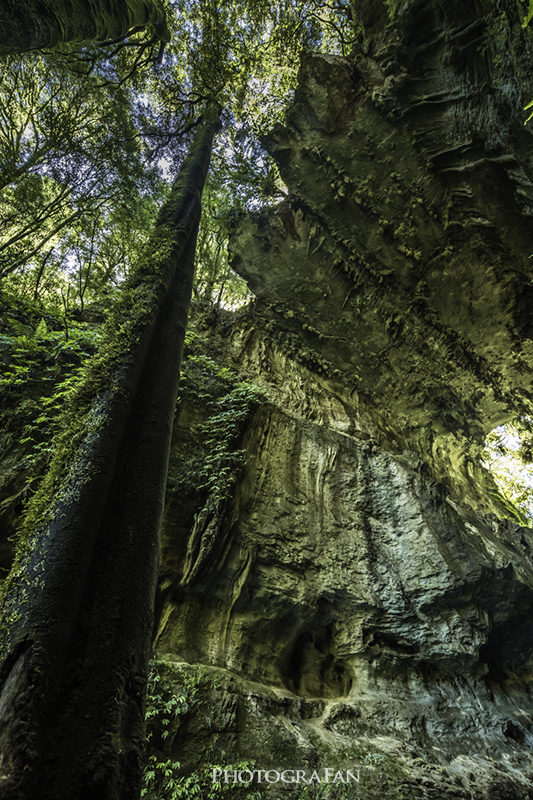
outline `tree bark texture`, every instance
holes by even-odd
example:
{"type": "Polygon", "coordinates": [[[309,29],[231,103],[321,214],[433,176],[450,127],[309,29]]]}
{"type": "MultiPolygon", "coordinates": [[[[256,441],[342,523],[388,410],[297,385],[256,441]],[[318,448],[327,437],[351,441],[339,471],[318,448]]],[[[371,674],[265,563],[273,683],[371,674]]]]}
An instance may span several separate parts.
{"type": "Polygon", "coordinates": [[[100,0],[18,0],[3,0],[0,4],[0,55],[50,47],[63,42],[101,41],[124,38],[132,32],[149,26],[153,28],[155,37],[165,42],[170,39],[164,10],[159,0],[115,0],[111,4],[100,0]]]}
{"type": "Polygon", "coordinates": [[[4,800],[47,798],[130,800],[138,796],[142,774],[144,742],[144,695],[151,639],[154,595],[158,569],[159,531],[182,350],[192,287],[195,245],[200,215],[200,199],[218,119],[218,109],[202,127],[160,216],[148,250],[128,291],[133,312],[143,302],[147,307],[129,333],[130,343],[95,397],[80,446],[61,472],[48,524],[36,528],[4,596],[5,637],[0,668],[0,797],[4,800]]]}

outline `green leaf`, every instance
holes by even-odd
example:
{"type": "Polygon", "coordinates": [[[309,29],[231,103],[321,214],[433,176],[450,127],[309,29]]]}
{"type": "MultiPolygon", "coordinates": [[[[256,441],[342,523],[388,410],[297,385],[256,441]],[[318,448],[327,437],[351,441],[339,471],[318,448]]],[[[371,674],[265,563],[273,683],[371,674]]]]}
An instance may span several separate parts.
{"type": "Polygon", "coordinates": [[[45,337],[48,332],[47,324],[44,318],[41,318],[40,322],[39,322],[35,331],[34,337],[37,339],[45,337]]]}

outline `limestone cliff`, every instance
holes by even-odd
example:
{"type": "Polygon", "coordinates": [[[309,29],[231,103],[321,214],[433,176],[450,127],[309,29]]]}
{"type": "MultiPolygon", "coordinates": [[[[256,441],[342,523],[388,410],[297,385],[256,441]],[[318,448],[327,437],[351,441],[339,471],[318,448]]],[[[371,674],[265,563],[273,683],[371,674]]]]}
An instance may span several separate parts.
{"type": "MultiPolygon", "coordinates": [[[[185,774],[203,764],[250,762],[263,769],[314,766],[361,766],[361,785],[341,797],[432,798],[526,798],[533,773],[529,676],[533,627],[533,538],[530,531],[493,515],[483,516],[451,499],[414,452],[389,453],[362,424],[354,404],[323,376],[288,353],[283,338],[258,330],[255,318],[244,318],[219,332],[217,357],[261,385],[266,397],[249,419],[241,443],[246,460],[228,499],[209,522],[200,510],[206,498],[183,489],[183,452],[190,452],[190,434],[201,421],[197,404],[182,403],[183,424],[176,427],[165,530],[160,621],[156,646],[178,693],[187,682],[195,686],[194,701],[173,727],[166,749],[181,761],[185,774]]],[[[265,797],[300,797],[303,787],[269,786],[265,797]]]]}
{"type": "Polygon", "coordinates": [[[362,15],[367,24],[362,50],[354,62],[311,55],[303,62],[299,87],[285,127],[277,129],[266,139],[291,194],[280,207],[243,223],[234,237],[232,266],[247,279],[258,298],[258,312],[318,357],[322,369],[352,391],[360,414],[369,417],[385,443],[418,447],[444,481],[486,508],[486,497],[478,492],[478,448],[489,430],[517,413],[531,413],[533,349],[530,313],[533,240],[532,128],[523,126],[523,109],[533,85],[530,32],[520,29],[521,7],[515,3],[403,2],[391,23],[384,12],[375,20],[379,4],[362,4],[362,15]]]}
{"type": "MultiPolygon", "coordinates": [[[[246,460],[224,500],[210,506],[205,492],[183,487],[184,452],[195,452],[190,430],[201,423],[201,407],[184,399],[178,420],[166,520],[157,650],[176,686],[195,686],[187,711],[180,714],[164,747],[188,771],[200,764],[254,762],[256,767],[361,766],[360,786],[329,786],[330,797],[525,800],[533,796],[531,665],[533,645],[533,532],[509,520],[479,459],[485,433],[518,413],[531,413],[532,330],[530,317],[533,196],[531,130],[524,127],[522,109],[531,87],[531,35],[521,29],[521,7],[516,3],[360,3],[363,38],[356,61],[320,56],[307,56],[286,125],[267,138],[290,194],[280,206],[239,222],[232,240],[232,264],[257,295],[251,314],[208,331],[212,356],[263,388],[265,397],[244,425],[240,442],[246,460]]],[[[275,785],[259,787],[266,797],[304,797],[308,788],[275,785]]]]}

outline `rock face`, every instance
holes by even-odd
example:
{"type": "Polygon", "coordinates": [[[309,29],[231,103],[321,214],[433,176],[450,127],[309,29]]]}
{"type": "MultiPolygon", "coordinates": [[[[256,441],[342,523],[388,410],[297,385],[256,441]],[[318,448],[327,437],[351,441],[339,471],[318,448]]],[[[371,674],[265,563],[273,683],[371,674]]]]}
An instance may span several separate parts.
{"type": "Polygon", "coordinates": [[[267,141],[291,195],[275,210],[243,223],[233,238],[233,267],[247,279],[258,298],[258,312],[314,354],[322,368],[357,395],[359,414],[369,416],[385,442],[419,448],[439,476],[469,500],[488,509],[477,468],[480,445],[487,432],[518,413],[531,413],[533,348],[530,320],[533,193],[533,129],[523,126],[523,110],[533,82],[530,53],[531,33],[520,29],[520,7],[515,3],[475,3],[403,2],[394,20],[366,20],[380,5],[362,3],[363,20],[368,22],[362,51],[353,63],[334,57],[310,56],[303,61],[299,87],[284,128],[277,128],[267,141]]]}
{"type": "MultiPolygon", "coordinates": [[[[531,86],[530,32],[521,30],[522,5],[511,3],[359,3],[364,33],[356,62],[314,55],[303,62],[299,88],[286,125],[267,139],[291,195],[277,208],[240,222],[232,241],[232,262],[257,295],[253,313],[210,335],[212,356],[263,388],[266,397],[247,420],[240,442],[246,460],[226,498],[215,504],[180,480],[201,409],[184,399],[177,424],[165,530],[157,651],[176,687],[195,685],[194,697],[164,746],[187,772],[200,764],[253,762],[256,768],[360,767],[360,784],[321,787],[331,797],[523,800],[533,797],[533,739],[531,677],[533,642],[533,532],[508,519],[478,456],[486,432],[517,413],[531,413],[532,330],[529,311],[533,230],[532,139],[521,112],[531,86]]],[[[313,787],[273,784],[252,787],[268,797],[307,797],[313,787]]]]}
{"type": "MultiPolygon", "coordinates": [[[[173,731],[168,748],[188,772],[200,764],[253,763],[257,769],[332,767],[361,769],[359,789],[338,797],[479,798],[527,798],[533,776],[530,675],[533,634],[533,532],[508,521],[478,514],[452,500],[413,451],[391,454],[362,426],[352,405],[328,381],[286,354],[284,338],[258,331],[254,318],[236,322],[218,355],[226,363],[259,381],[267,397],[248,420],[241,444],[247,457],[229,498],[202,528],[200,506],[180,490],[169,494],[163,563],[164,589],[156,647],[179,692],[186,681],[196,680],[196,697],[173,731]]],[[[185,398],[181,412],[187,424],[177,426],[170,484],[181,474],[193,416],[185,398]]],[[[261,788],[265,797],[300,797],[303,788],[273,785],[261,788]]]]}

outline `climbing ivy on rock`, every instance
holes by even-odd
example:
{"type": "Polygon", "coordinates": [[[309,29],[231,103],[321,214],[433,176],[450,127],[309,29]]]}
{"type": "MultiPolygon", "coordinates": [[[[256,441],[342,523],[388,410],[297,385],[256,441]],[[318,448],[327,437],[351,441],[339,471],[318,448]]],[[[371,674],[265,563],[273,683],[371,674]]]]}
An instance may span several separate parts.
{"type": "Polygon", "coordinates": [[[214,359],[198,352],[198,343],[194,344],[194,333],[188,336],[189,347],[193,346],[184,362],[179,399],[180,408],[193,407],[202,414],[192,421],[184,450],[183,487],[196,492],[200,491],[208,500],[211,506],[217,506],[228,497],[236,477],[244,462],[244,452],[238,445],[247,419],[263,397],[258,388],[227,367],[217,363],[214,359]]]}
{"type": "Polygon", "coordinates": [[[148,682],[146,719],[147,729],[148,758],[145,769],[141,797],[147,800],[216,800],[226,796],[241,800],[261,800],[263,794],[246,785],[234,785],[213,779],[213,770],[236,771],[254,769],[255,765],[245,761],[229,764],[209,764],[187,775],[173,752],[173,739],[175,733],[195,704],[200,687],[207,683],[213,683],[213,679],[205,666],[196,667],[193,672],[179,669],[174,665],[161,660],[155,660],[151,662],[148,682]]]}

